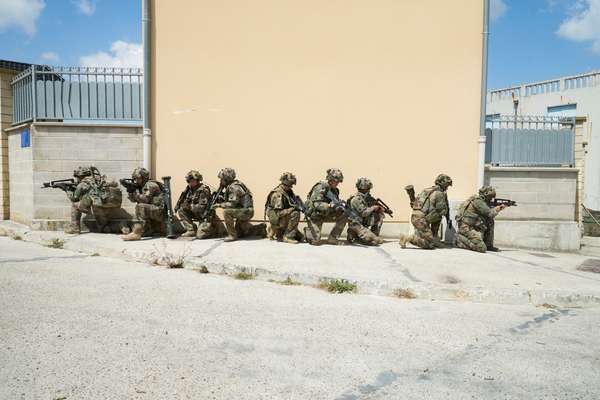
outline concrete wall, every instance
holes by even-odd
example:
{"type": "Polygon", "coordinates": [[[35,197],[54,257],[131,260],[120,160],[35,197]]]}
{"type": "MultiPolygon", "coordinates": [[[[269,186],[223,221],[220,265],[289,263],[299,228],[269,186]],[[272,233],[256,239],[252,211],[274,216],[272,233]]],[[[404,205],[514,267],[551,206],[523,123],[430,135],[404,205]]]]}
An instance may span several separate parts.
{"type": "Polygon", "coordinates": [[[297,193],[304,196],[315,182],[324,179],[326,168],[339,167],[347,177],[340,188],[344,198],[355,191],[354,183],[364,175],[374,181],[374,192],[395,210],[396,222],[407,221],[410,209],[402,186],[411,183],[418,189],[432,184],[435,176],[443,171],[453,177],[452,199],[464,199],[476,190],[479,124],[483,4],[482,0],[422,1],[363,0],[331,1],[310,0],[286,2],[271,0],[214,2],[203,0],[152,1],[152,92],[154,176],[173,175],[174,193],[184,189],[183,173],[193,168],[201,171],[209,185],[216,186],[218,169],[231,166],[254,193],[258,209],[285,170],[298,174],[297,193]],[[460,149],[460,158],[449,149],[460,149]]]}
{"type": "Polygon", "coordinates": [[[0,69],[0,220],[9,219],[9,181],[8,142],[8,137],[3,131],[12,125],[12,92],[10,83],[15,74],[14,71],[0,69]]]}
{"type": "Polygon", "coordinates": [[[576,221],[576,199],[578,170],[574,168],[531,168],[491,167],[487,166],[485,174],[485,183],[496,188],[497,196],[501,198],[506,198],[517,201],[518,206],[506,209],[498,216],[496,220],[536,220],[559,221],[576,221]]]}
{"type": "MultiPolygon", "coordinates": [[[[600,211],[600,106],[600,74],[596,74],[594,80],[590,80],[589,86],[582,88],[576,88],[541,94],[525,96],[525,85],[514,87],[520,89],[522,96],[517,96],[519,100],[518,115],[547,115],[547,107],[571,104],[577,104],[576,115],[586,117],[587,121],[586,125],[582,126],[582,144],[587,142],[585,160],[587,171],[585,175],[582,201],[587,207],[600,211]]],[[[487,109],[487,114],[493,114],[514,115],[512,98],[508,96],[499,99],[495,96],[488,96],[487,109]]],[[[565,78],[559,78],[561,88],[565,87],[565,78]]]]}
{"type": "MultiPolygon", "coordinates": [[[[70,125],[55,123],[37,123],[8,131],[11,187],[10,191],[11,211],[10,216],[12,220],[30,225],[35,229],[60,229],[70,217],[70,203],[63,192],[57,189],[41,189],[42,183],[52,180],[70,178],[75,168],[81,165],[95,165],[101,173],[116,179],[130,177],[133,169],[142,163],[141,128],[137,127],[96,125],[70,125]],[[29,129],[31,134],[31,148],[21,148],[20,134],[24,129],[29,129]]],[[[124,198],[124,209],[133,212],[133,204],[124,198]]]]}

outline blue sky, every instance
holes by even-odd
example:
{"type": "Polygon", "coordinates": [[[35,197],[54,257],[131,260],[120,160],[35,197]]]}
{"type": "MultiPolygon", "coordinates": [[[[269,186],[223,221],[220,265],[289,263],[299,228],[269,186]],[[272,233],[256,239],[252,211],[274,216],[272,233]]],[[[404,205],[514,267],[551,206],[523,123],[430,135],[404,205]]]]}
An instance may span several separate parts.
{"type": "MultiPolygon", "coordinates": [[[[140,0],[0,0],[0,59],[57,65],[90,65],[129,66],[139,64],[141,57],[140,0]]],[[[491,0],[492,4],[489,69],[489,88],[498,88],[520,83],[553,78],[563,75],[574,74],[600,68],[600,0],[491,0]]]]}

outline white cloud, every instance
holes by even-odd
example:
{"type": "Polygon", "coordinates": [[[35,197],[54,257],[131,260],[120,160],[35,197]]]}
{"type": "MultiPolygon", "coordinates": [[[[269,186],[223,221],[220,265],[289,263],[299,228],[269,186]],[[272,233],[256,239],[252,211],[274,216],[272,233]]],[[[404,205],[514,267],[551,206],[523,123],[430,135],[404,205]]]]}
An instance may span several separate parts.
{"type": "Polygon", "coordinates": [[[60,61],[60,57],[57,53],[50,51],[41,54],[40,59],[46,63],[57,63],[60,61]]]}
{"type": "Polygon", "coordinates": [[[14,27],[23,30],[27,35],[32,36],[35,34],[37,20],[45,6],[44,0],[0,0],[0,32],[14,27]]]}
{"type": "Polygon", "coordinates": [[[571,9],[570,16],[562,22],[556,33],[563,38],[579,42],[592,41],[592,49],[595,53],[600,54],[600,0],[578,0],[571,9]]]}
{"type": "Polygon", "coordinates": [[[79,62],[81,66],[90,67],[142,67],[143,56],[142,45],[138,43],[129,43],[122,41],[117,41],[111,44],[110,54],[102,51],[89,55],[80,57],[79,62]]]}
{"type": "Polygon", "coordinates": [[[80,12],[85,15],[90,16],[94,14],[96,10],[96,1],[94,0],[77,0],[72,2],[75,4],[80,12]]]}
{"type": "Polygon", "coordinates": [[[491,21],[495,21],[501,17],[507,12],[508,8],[504,0],[491,0],[490,5],[490,17],[491,21]]]}

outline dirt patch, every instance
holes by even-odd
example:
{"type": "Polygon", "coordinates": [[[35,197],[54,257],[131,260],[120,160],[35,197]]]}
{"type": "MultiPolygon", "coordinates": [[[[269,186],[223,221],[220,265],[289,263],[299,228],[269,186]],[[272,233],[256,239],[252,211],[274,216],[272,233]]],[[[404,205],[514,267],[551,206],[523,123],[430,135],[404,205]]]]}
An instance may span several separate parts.
{"type": "Polygon", "coordinates": [[[585,272],[598,273],[600,274],[600,259],[587,259],[581,264],[577,267],[577,270],[585,272]]]}
{"type": "Polygon", "coordinates": [[[440,280],[441,280],[442,283],[452,284],[456,284],[460,283],[460,279],[455,276],[449,275],[443,275],[440,280]]]}

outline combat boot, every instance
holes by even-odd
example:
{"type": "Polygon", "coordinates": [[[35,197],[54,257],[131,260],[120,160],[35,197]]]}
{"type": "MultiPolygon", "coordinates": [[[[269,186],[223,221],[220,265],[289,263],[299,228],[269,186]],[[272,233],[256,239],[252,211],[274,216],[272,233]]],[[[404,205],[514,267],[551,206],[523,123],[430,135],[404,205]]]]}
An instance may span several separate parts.
{"type": "Polygon", "coordinates": [[[64,229],[64,233],[69,234],[81,234],[80,225],[75,223],[71,223],[64,229]]]}
{"type": "Polygon", "coordinates": [[[267,228],[267,238],[270,240],[276,240],[276,234],[271,225],[270,224],[267,228]]]}
{"type": "Polygon", "coordinates": [[[224,238],[224,242],[232,242],[237,240],[238,239],[237,236],[231,235],[226,235],[228,236],[224,238]]]}
{"type": "Polygon", "coordinates": [[[187,230],[186,232],[181,235],[181,237],[188,238],[192,237],[196,237],[196,232],[192,230],[187,230]]]}
{"type": "Polygon", "coordinates": [[[342,246],[346,244],[345,242],[337,239],[338,238],[329,237],[326,241],[327,244],[332,245],[342,246]]]}
{"type": "Polygon", "coordinates": [[[285,243],[292,244],[297,244],[300,242],[292,238],[288,237],[283,237],[282,241],[285,243]]]}
{"type": "Polygon", "coordinates": [[[268,237],[267,236],[267,226],[265,223],[261,223],[255,226],[255,228],[256,236],[262,238],[268,237]]]}
{"type": "Polygon", "coordinates": [[[400,236],[399,243],[402,248],[406,248],[406,244],[410,241],[410,235],[401,234],[400,236]]]}
{"type": "Polygon", "coordinates": [[[143,231],[143,228],[141,224],[134,224],[132,232],[126,235],[121,236],[121,238],[125,241],[132,241],[141,240],[143,231]]]}
{"type": "Polygon", "coordinates": [[[500,249],[494,246],[487,246],[487,251],[494,252],[500,252],[500,249]]]}

